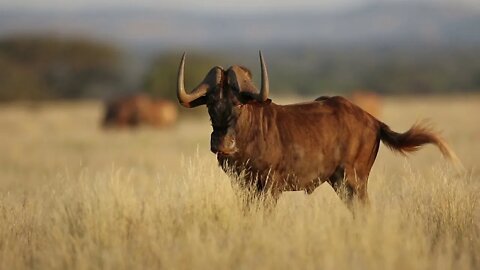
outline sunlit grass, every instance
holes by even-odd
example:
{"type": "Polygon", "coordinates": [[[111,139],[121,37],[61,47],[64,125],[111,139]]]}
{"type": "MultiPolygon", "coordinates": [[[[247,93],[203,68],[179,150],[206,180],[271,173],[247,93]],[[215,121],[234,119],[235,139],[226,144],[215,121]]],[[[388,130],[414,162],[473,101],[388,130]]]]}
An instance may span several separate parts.
{"type": "MultiPolygon", "coordinates": [[[[35,111],[18,105],[0,109],[0,150],[0,269],[232,269],[478,269],[480,265],[479,191],[480,187],[476,164],[480,149],[474,137],[480,130],[473,119],[464,117],[465,110],[479,111],[478,107],[465,107],[457,100],[449,113],[444,111],[445,99],[428,102],[432,120],[440,127],[467,167],[467,171],[460,174],[443,161],[437,150],[430,146],[410,159],[390,153],[383,147],[370,179],[369,193],[372,201],[370,209],[359,209],[355,219],[327,184],[323,185],[310,196],[300,192],[285,193],[273,209],[265,209],[261,206],[245,210],[238,195],[239,190],[231,185],[231,180],[217,165],[214,156],[208,152],[209,126],[207,118],[187,119],[172,129],[162,132],[149,129],[105,133],[98,129],[98,108],[96,104],[64,105],[56,104],[39,108],[35,111]]],[[[396,130],[402,131],[417,119],[419,103],[408,101],[386,101],[385,120],[396,130]]]]}

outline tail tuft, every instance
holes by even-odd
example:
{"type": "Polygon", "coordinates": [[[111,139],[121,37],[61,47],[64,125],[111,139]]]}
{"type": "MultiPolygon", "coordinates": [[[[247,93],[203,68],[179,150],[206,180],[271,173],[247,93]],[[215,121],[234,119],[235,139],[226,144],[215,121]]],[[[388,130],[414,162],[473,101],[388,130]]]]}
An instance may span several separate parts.
{"type": "Polygon", "coordinates": [[[418,150],[425,144],[433,144],[438,147],[443,156],[455,164],[457,168],[463,168],[460,161],[454,152],[449,147],[447,143],[436,133],[432,131],[431,127],[425,124],[419,123],[414,124],[409,130],[403,133],[398,133],[393,131],[384,123],[380,122],[380,137],[383,143],[389,148],[394,151],[397,151],[403,154],[407,154],[418,150]]]}

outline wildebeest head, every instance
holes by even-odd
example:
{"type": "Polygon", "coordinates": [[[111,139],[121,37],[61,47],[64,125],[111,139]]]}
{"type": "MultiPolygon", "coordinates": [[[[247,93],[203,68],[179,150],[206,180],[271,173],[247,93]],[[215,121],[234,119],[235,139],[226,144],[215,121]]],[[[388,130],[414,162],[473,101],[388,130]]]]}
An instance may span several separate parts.
{"type": "Polygon", "coordinates": [[[212,68],[201,83],[189,93],[186,92],[184,85],[184,77],[185,53],[183,56],[180,65],[178,74],[177,95],[179,101],[184,107],[191,108],[206,104],[211,121],[213,129],[211,136],[211,151],[223,155],[231,155],[237,152],[236,143],[236,132],[235,127],[241,110],[241,106],[250,102],[264,102],[268,100],[269,88],[267,69],[261,51],[260,53],[261,75],[261,87],[260,91],[254,86],[251,73],[247,68],[236,65],[232,66],[226,70],[219,66],[212,68]]]}

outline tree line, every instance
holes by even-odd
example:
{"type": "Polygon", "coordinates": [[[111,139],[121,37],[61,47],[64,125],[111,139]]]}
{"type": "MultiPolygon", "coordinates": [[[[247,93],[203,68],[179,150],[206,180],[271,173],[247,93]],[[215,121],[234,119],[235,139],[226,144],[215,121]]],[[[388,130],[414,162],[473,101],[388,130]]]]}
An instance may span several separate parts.
{"type": "MultiPolygon", "coordinates": [[[[429,93],[434,94],[467,91],[471,92],[480,90],[480,47],[458,47],[444,48],[426,47],[416,48],[400,46],[393,48],[351,46],[340,48],[273,48],[264,50],[271,80],[271,88],[277,93],[307,95],[315,95],[325,93],[347,93],[361,88],[385,94],[404,94],[429,93]]],[[[9,36],[0,39],[0,101],[99,98],[104,98],[135,90],[143,91],[159,97],[175,98],[176,76],[181,53],[177,51],[168,51],[155,54],[142,63],[145,67],[143,72],[135,79],[137,85],[133,85],[125,80],[128,71],[126,58],[135,58],[135,54],[118,48],[114,45],[85,38],[70,38],[46,36],[9,36]]],[[[232,63],[244,65],[252,69],[254,78],[258,82],[259,66],[256,52],[252,50],[236,51],[193,51],[187,56],[186,77],[186,85],[191,88],[197,85],[210,68],[216,65],[222,65],[226,68],[232,63]]]]}

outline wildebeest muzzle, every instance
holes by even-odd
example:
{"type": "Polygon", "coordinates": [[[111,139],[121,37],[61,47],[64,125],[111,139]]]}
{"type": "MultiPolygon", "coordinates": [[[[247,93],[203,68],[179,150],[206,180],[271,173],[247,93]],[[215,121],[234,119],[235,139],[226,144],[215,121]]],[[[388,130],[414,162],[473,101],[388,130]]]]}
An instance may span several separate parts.
{"type": "Polygon", "coordinates": [[[232,155],[237,152],[237,150],[234,136],[229,135],[224,132],[213,131],[211,135],[211,151],[216,154],[227,155],[232,155]]]}

